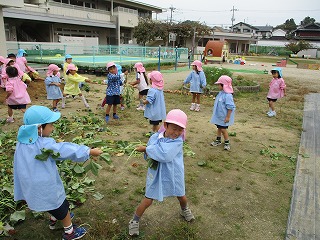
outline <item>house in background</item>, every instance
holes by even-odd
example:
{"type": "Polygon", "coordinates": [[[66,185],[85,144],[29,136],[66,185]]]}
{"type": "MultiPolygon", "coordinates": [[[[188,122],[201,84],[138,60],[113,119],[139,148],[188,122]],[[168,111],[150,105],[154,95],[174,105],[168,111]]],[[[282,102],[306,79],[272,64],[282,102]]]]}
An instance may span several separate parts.
{"type": "Polygon", "coordinates": [[[9,8],[3,8],[3,13],[6,41],[33,42],[58,42],[68,37],[85,38],[97,38],[100,45],[105,45],[109,44],[116,45],[134,43],[133,34],[133,28],[138,25],[139,17],[148,18],[152,18],[152,12],[161,13],[162,9],[158,7],[133,0],[25,0],[22,8],[11,7],[9,8]]]}
{"type": "Polygon", "coordinates": [[[272,37],[273,33],[273,27],[271,26],[253,26],[259,30],[256,30],[256,34],[258,38],[263,39],[268,39],[272,37]]]}
{"type": "Polygon", "coordinates": [[[297,40],[314,41],[320,41],[320,23],[309,23],[311,24],[306,24],[308,25],[298,27],[297,29],[292,32],[293,36],[293,38],[297,40]]]}

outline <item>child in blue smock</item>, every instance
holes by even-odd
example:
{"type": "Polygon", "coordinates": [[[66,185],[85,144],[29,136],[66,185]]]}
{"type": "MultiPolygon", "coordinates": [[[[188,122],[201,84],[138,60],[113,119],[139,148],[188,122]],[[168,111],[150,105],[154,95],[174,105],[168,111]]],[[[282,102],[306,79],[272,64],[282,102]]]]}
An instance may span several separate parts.
{"type": "Polygon", "coordinates": [[[221,134],[224,138],[224,150],[230,150],[230,146],[229,137],[227,129],[234,123],[235,106],[233,96],[232,79],[226,75],[222,75],[215,84],[217,84],[219,88],[220,92],[218,94],[215,99],[213,110],[213,114],[211,119],[211,123],[215,124],[217,127],[217,136],[216,140],[211,143],[212,146],[217,146],[221,145],[221,134]]]}
{"type": "Polygon", "coordinates": [[[202,68],[202,64],[200,60],[196,60],[190,65],[192,65],[193,71],[188,75],[183,84],[187,84],[190,83],[190,91],[192,94],[192,103],[190,109],[191,111],[195,111],[199,112],[200,110],[200,97],[203,92],[203,89],[206,85],[206,78],[202,68]]]}
{"type": "Polygon", "coordinates": [[[183,133],[187,123],[187,115],[179,109],[174,109],[168,113],[164,123],[165,131],[156,133],[151,136],[146,146],[138,146],[135,150],[145,153],[145,157],[149,164],[147,175],[145,192],[145,196],[136,210],[132,220],[129,223],[129,236],[135,236],[139,235],[139,220],[147,208],[152,204],[153,200],[163,201],[164,197],[175,196],[178,198],[181,209],[180,215],[188,222],[194,220],[194,217],[187,205],[187,198],[185,194],[184,166],[183,155],[183,144],[182,133],[183,133]]]}
{"type": "Polygon", "coordinates": [[[24,125],[19,128],[17,139],[18,140],[14,156],[14,201],[25,200],[32,211],[42,212],[46,211],[51,214],[49,228],[54,229],[55,221],[61,220],[64,227],[63,239],[81,239],[86,233],[86,229],[82,227],[75,227],[72,225],[68,202],[66,199],[66,193],[56,165],[56,161],[62,161],[68,159],[78,162],[83,162],[89,159],[90,155],[95,156],[101,155],[102,151],[97,148],[91,149],[87,146],[66,142],[57,143],[54,139],[49,137],[54,129],[53,122],[57,121],[61,116],[60,112],[52,112],[48,107],[34,105],[27,109],[23,118],[24,125]],[[42,153],[40,149],[49,149],[61,155],[54,159],[51,155],[45,160],[38,160],[34,157],[42,153]]]}
{"type": "Polygon", "coordinates": [[[148,118],[150,123],[152,126],[152,133],[154,133],[158,131],[160,127],[159,123],[160,124],[162,120],[166,118],[166,111],[164,95],[163,90],[164,83],[162,74],[158,71],[152,71],[148,76],[153,87],[148,90],[147,98],[142,102],[146,105],[144,113],[144,117],[148,118]]]}
{"type": "Polygon", "coordinates": [[[56,65],[54,64],[50,64],[48,67],[47,76],[45,80],[46,89],[47,93],[47,99],[53,101],[53,105],[52,108],[54,112],[57,112],[58,111],[57,106],[58,102],[62,99],[63,95],[61,89],[60,90],[61,81],[59,72],[60,68],[56,65]]]}

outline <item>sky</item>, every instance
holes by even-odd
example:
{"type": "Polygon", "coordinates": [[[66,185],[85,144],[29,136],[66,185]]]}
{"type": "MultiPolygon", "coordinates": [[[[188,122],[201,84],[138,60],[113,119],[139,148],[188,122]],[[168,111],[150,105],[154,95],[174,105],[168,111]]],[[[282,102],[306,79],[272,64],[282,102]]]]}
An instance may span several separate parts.
{"type": "Polygon", "coordinates": [[[247,0],[238,1],[234,0],[224,0],[220,1],[214,0],[199,0],[195,1],[187,0],[139,0],[141,2],[163,8],[163,14],[154,14],[153,19],[157,18],[159,20],[171,20],[171,12],[170,8],[173,9],[172,14],[172,20],[177,21],[193,20],[206,24],[211,27],[215,26],[226,27],[230,27],[232,23],[231,19],[234,11],[234,24],[235,24],[241,21],[254,26],[264,26],[268,25],[274,27],[283,23],[288,19],[294,19],[297,26],[307,16],[314,18],[316,22],[320,22],[320,0],[314,0],[247,0]],[[237,10],[232,11],[233,8],[237,10]]]}

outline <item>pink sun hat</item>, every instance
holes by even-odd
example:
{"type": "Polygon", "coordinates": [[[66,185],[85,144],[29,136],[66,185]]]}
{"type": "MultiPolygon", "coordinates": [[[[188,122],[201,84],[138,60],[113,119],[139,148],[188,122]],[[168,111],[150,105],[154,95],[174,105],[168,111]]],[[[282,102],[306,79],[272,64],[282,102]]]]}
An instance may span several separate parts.
{"type": "Polygon", "coordinates": [[[198,60],[196,60],[190,65],[195,66],[196,66],[198,71],[203,71],[202,64],[202,62],[198,60]]]}
{"type": "Polygon", "coordinates": [[[113,66],[115,66],[117,65],[113,62],[108,62],[106,66],[107,70],[108,69],[113,66]]]}
{"type": "Polygon", "coordinates": [[[220,77],[217,82],[214,83],[217,84],[223,84],[223,91],[227,93],[232,93],[234,92],[232,86],[232,80],[229,76],[225,75],[224,75],[220,76],[220,77]]]}
{"type": "Polygon", "coordinates": [[[182,110],[178,109],[174,109],[170,111],[169,111],[166,117],[165,123],[172,123],[177,125],[185,129],[187,124],[187,116],[182,110]]]}
{"type": "Polygon", "coordinates": [[[164,86],[164,82],[162,74],[158,71],[152,71],[152,72],[148,74],[148,78],[152,80],[152,87],[157,89],[162,90],[164,86]]]}
{"type": "Polygon", "coordinates": [[[73,64],[69,64],[67,68],[67,72],[68,71],[74,70],[77,71],[77,67],[73,64]]]}
{"type": "Polygon", "coordinates": [[[59,71],[60,69],[57,65],[53,64],[50,64],[48,67],[48,69],[46,75],[48,76],[52,76],[53,75],[53,71],[59,71]]]}
{"type": "Polygon", "coordinates": [[[135,62],[134,68],[138,69],[137,70],[137,72],[145,72],[145,68],[143,67],[143,63],[141,62],[137,62],[136,64],[135,62]]]}

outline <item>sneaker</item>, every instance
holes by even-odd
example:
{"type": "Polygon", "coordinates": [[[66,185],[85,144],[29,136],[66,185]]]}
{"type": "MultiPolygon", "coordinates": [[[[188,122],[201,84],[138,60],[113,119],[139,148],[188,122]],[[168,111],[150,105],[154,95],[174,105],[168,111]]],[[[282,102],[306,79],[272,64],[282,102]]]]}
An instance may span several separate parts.
{"type": "Polygon", "coordinates": [[[140,111],[138,110],[144,111],[145,110],[144,106],[141,106],[141,105],[137,108],[135,109],[137,110],[140,111]]]}
{"type": "Polygon", "coordinates": [[[85,107],[87,108],[91,108],[90,107],[88,103],[85,103],[85,107]]]}
{"type": "Polygon", "coordinates": [[[64,233],[62,239],[65,240],[81,239],[87,232],[85,228],[83,227],[76,227],[71,234],[64,233]]]}
{"type": "Polygon", "coordinates": [[[61,107],[63,110],[65,108],[65,104],[62,104],[61,107]]]}
{"type": "Polygon", "coordinates": [[[192,103],[190,109],[192,111],[193,111],[197,108],[196,107],[195,103],[192,103]]]}
{"type": "Polygon", "coordinates": [[[121,118],[116,114],[115,115],[114,113],[113,118],[117,120],[121,118]]]}
{"type": "Polygon", "coordinates": [[[211,143],[212,146],[217,146],[221,145],[221,141],[217,140],[216,140],[212,142],[211,143]]]}
{"type": "Polygon", "coordinates": [[[51,111],[55,112],[59,112],[60,111],[56,108],[52,108],[54,109],[51,111]]]}
{"type": "Polygon", "coordinates": [[[276,116],[276,112],[275,111],[271,111],[268,115],[269,117],[273,117],[276,116]]]}
{"type": "Polygon", "coordinates": [[[200,104],[196,104],[196,106],[194,110],[194,111],[199,112],[200,110],[200,104]]]}
{"type": "Polygon", "coordinates": [[[195,219],[195,218],[190,209],[187,207],[186,209],[182,210],[181,209],[180,215],[188,222],[190,222],[195,219]]]}
{"type": "Polygon", "coordinates": [[[105,116],[105,121],[108,123],[110,117],[109,116],[105,116]]]}
{"type": "Polygon", "coordinates": [[[7,123],[14,123],[14,118],[12,117],[8,117],[6,120],[7,123]]]}
{"type": "Polygon", "coordinates": [[[123,106],[121,106],[120,109],[123,110],[126,108],[123,106]]]}
{"type": "MultiPolygon", "coordinates": [[[[52,221],[50,217],[49,222],[49,229],[54,230],[57,222],[57,220],[54,221],[53,219],[52,221]]],[[[70,212],[70,215],[71,221],[74,217],[74,213],[72,212],[70,212]]]]}
{"type": "Polygon", "coordinates": [[[230,144],[224,144],[224,150],[225,150],[229,151],[230,149],[230,144]]]}
{"type": "Polygon", "coordinates": [[[132,219],[129,223],[129,235],[132,236],[138,236],[139,234],[139,222],[135,221],[132,219]]]}

